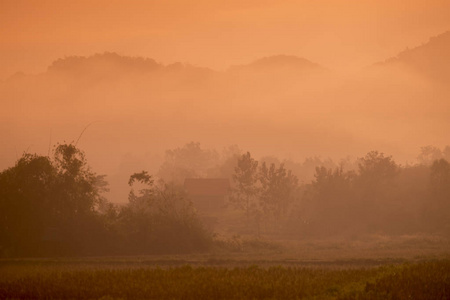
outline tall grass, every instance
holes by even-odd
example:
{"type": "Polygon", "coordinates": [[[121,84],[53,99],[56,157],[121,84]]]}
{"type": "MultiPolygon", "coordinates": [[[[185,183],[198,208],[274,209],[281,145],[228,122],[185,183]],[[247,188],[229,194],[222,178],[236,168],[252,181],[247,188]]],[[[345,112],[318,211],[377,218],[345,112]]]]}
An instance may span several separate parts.
{"type": "Polygon", "coordinates": [[[238,267],[184,266],[165,268],[156,267],[128,268],[110,268],[104,265],[71,268],[31,265],[9,265],[0,269],[0,287],[0,299],[167,299],[347,299],[450,299],[450,260],[439,260],[412,264],[394,265],[372,268],[361,267],[355,268],[313,268],[282,266],[265,267],[252,266],[238,267]]]}

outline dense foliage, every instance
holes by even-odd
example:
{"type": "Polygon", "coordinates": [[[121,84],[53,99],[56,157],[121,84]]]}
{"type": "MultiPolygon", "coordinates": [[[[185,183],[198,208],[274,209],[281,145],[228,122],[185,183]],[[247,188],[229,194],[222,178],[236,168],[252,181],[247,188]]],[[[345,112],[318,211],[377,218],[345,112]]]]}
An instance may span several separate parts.
{"type": "Polygon", "coordinates": [[[188,200],[183,189],[173,184],[167,184],[161,181],[156,185],[147,171],[130,175],[129,185],[133,187],[135,183],[140,183],[144,187],[136,193],[133,188],[130,192],[128,204],[120,208],[113,210],[113,228],[117,232],[119,253],[135,254],[158,253],[186,253],[207,250],[211,242],[211,237],[199,221],[191,204],[188,200]]]}
{"type": "Polygon", "coordinates": [[[206,232],[198,221],[192,207],[178,187],[161,183],[155,186],[149,175],[145,172],[133,174],[130,178],[130,186],[136,181],[148,185],[137,194],[132,190],[129,197],[129,203],[121,207],[109,203],[101,194],[108,190],[104,175],[97,175],[89,168],[84,153],[72,144],[62,144],[55,147],[53,157],[24,154],[13,167],[7,169],[0,173],[0,257],[80,255],[121,254],[135,254],[187,252],[205,250],[210,242],[210,234],[206,232]]]}
{"type": "Polygon", "coordinates": [[[277,166],[272,162],[268,167],[265,161],[260,165],[248,152],[238,158],[237,165],[232,176],[234,188],[232,190],[230,201],[235,207],[244,211],[249,225],[249,222],[252,218],[256,224],[258,235],[263,231],[266,233],[273,231],[276,224],[287,216],[293,202],[298,194],[298,180],[291,170],[287,170],[283,164],[277,166]]]}
{"type": "MultiPolygon", "coordinates": [[[[330,167],[320,164],[316,167],[314,178],[308,182],[299,183],[294,171],[289,170],[284,163],[272,158],[267,158],[261,163],[252,157],[249,152],[239,156],[232,178],[233,188],[230,199],[233,206],[244,212],[248,230],[254,234],[290,238],[318,238],[336,236],[351,238],[371,234],[403,235],[408,234],[427,234],[450,235],[450,166],[444,154],[450,153],[447,148],[443,151],[433,147],[424,147],[418,158],[419,164],[402,166],[396,163],[392,157],[376,151],[369,152],[353,164],[344,160],[340,166],[330,167]]],[[[294,164],[289,165],[295,168],[294,164]]]]}
{"type": "Polygon", "coordinates": [[[103,176],[98,176],[89,169],[83,153],[72,144],[62,144],[55,148],[53,161],[48,157],[29,154],[25,154],[17,161],[16,165],[0,173],[0,248],[5,255],[22,256],[56,254],[60,252],[68,253],[83,252],[86,244],[92,240],[102,239],[103,233],[97,224],[101,221],[96,211],[97,205],[104,201],[100,193],[106,189],[103,176]]]}
{"type": "Polygon", "coordinates": [[[304,187],[305,191],[296,211],[292,211],[291,220],[303,235],[354,235],[371,233],[398,234],[430,233],[446,235],[450,234],[450,170],[449,163],[444,159],[436,160],[430,165],[421,164],[408,166],[399,166],[392,158],[376,151],[372,151],[358,161],[358,167],[354,170],[345,170],[341,167],[330,169],[322,167],[316,169],[315,179],[304,187]]]}

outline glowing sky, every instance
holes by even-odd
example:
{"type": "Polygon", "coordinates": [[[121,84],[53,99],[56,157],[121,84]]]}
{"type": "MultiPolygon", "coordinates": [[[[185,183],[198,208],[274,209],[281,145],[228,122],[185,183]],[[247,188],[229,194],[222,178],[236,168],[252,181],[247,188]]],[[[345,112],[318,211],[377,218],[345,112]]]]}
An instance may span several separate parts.
{"type": "Polygon", "coordinates": [[[260,57],[277,54],[287,54],[300,56],[334,69],[353,70],[394,55],[408,46],[413,47],[427,41],[429,37],[450,29],[450,2],[446,0],[373,1],[315,0],[286,1],[260,0],[152,0],[148,1],[138,0],[123,1],[113,0],[78,0],[74,1],[54,0],[0,0],[0,79],[4,79],[18,71],[29,73],[43,72],[52,61],[58,58],[71,55],[88,55],[110,51],[125,55],[151,57],[163,63],[178,61],[219,69],[235,64],[247,63],[260,57]]]}

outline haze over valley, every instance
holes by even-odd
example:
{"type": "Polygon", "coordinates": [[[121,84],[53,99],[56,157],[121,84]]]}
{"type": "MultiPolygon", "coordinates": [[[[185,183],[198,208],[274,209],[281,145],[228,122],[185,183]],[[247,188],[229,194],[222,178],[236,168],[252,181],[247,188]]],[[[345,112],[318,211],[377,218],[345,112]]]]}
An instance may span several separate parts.
{"type": "Polygon", "coordinates": [[[377,150],[393,156],[400,163],[415,163],[421,147],[431,145],[442,148],[448,144],[448,136],[450,104],[449,100],[450,60],[450,31],[431,38],[420,45],[365,67],[351,74],[343,73],[302,57],[286,55],[277,55],[260,58],[246,64],[231,66],[223,71],[181,63],[163,64],[152,58],[132,57],[109,52],[85,56],[69,56],[55,60],[43,73],[33,74],[16,73],[0,83],[0,97],[2,102],[0,135],[4,141],[0,163],[1,168],[9,167],[24,151],[48,154],[53,143],[78,141],[78,145],[87,153],[90,163],[97,172],[108,174],[112,178],[120,173],[148,169],[156,173],[164,159],[164,152],[191,142],[198,142],[205,148],[219,151],[234,144],[258,157],[271,155],[300,162],[309,157],[331,158],[337,162],[349,156],[354,159],[372,150],[377,150]]]}

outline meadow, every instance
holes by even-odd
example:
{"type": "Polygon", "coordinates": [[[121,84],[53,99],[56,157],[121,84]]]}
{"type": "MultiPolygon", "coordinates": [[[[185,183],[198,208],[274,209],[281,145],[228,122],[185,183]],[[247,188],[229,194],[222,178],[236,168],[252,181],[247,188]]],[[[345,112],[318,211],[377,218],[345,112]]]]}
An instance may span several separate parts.
{"type": "Polygon", "coordinates": [[[408,238],[395,244],[387,241],[356,246],[333,243],[308,242],[296,249],[267,242],[246,241],[234,238],[233,243],[223,244],[213,253],[186,255],[110,257],[4,259],[0,261],[0,299],[450,299],[450,259],[442,242],[432,242],[408,238]]]}
{"type": "Polygon", "coordinates": [[[190,265],[163,267],[119,263],[105,264],[81,262],[56,262],[52,261],[16,262],[2,263],[2,274],[0,282],[0,299],[7,299],[448,299],[450,295],[450,260],[433,260],[423,262],[381,266],[377,267],[363,267],[339,268],[323,266],[319,267],[288,266],[284,265],[265,267],[253,265],[236,267],[214,266],[194,266],[190,265]]]}

